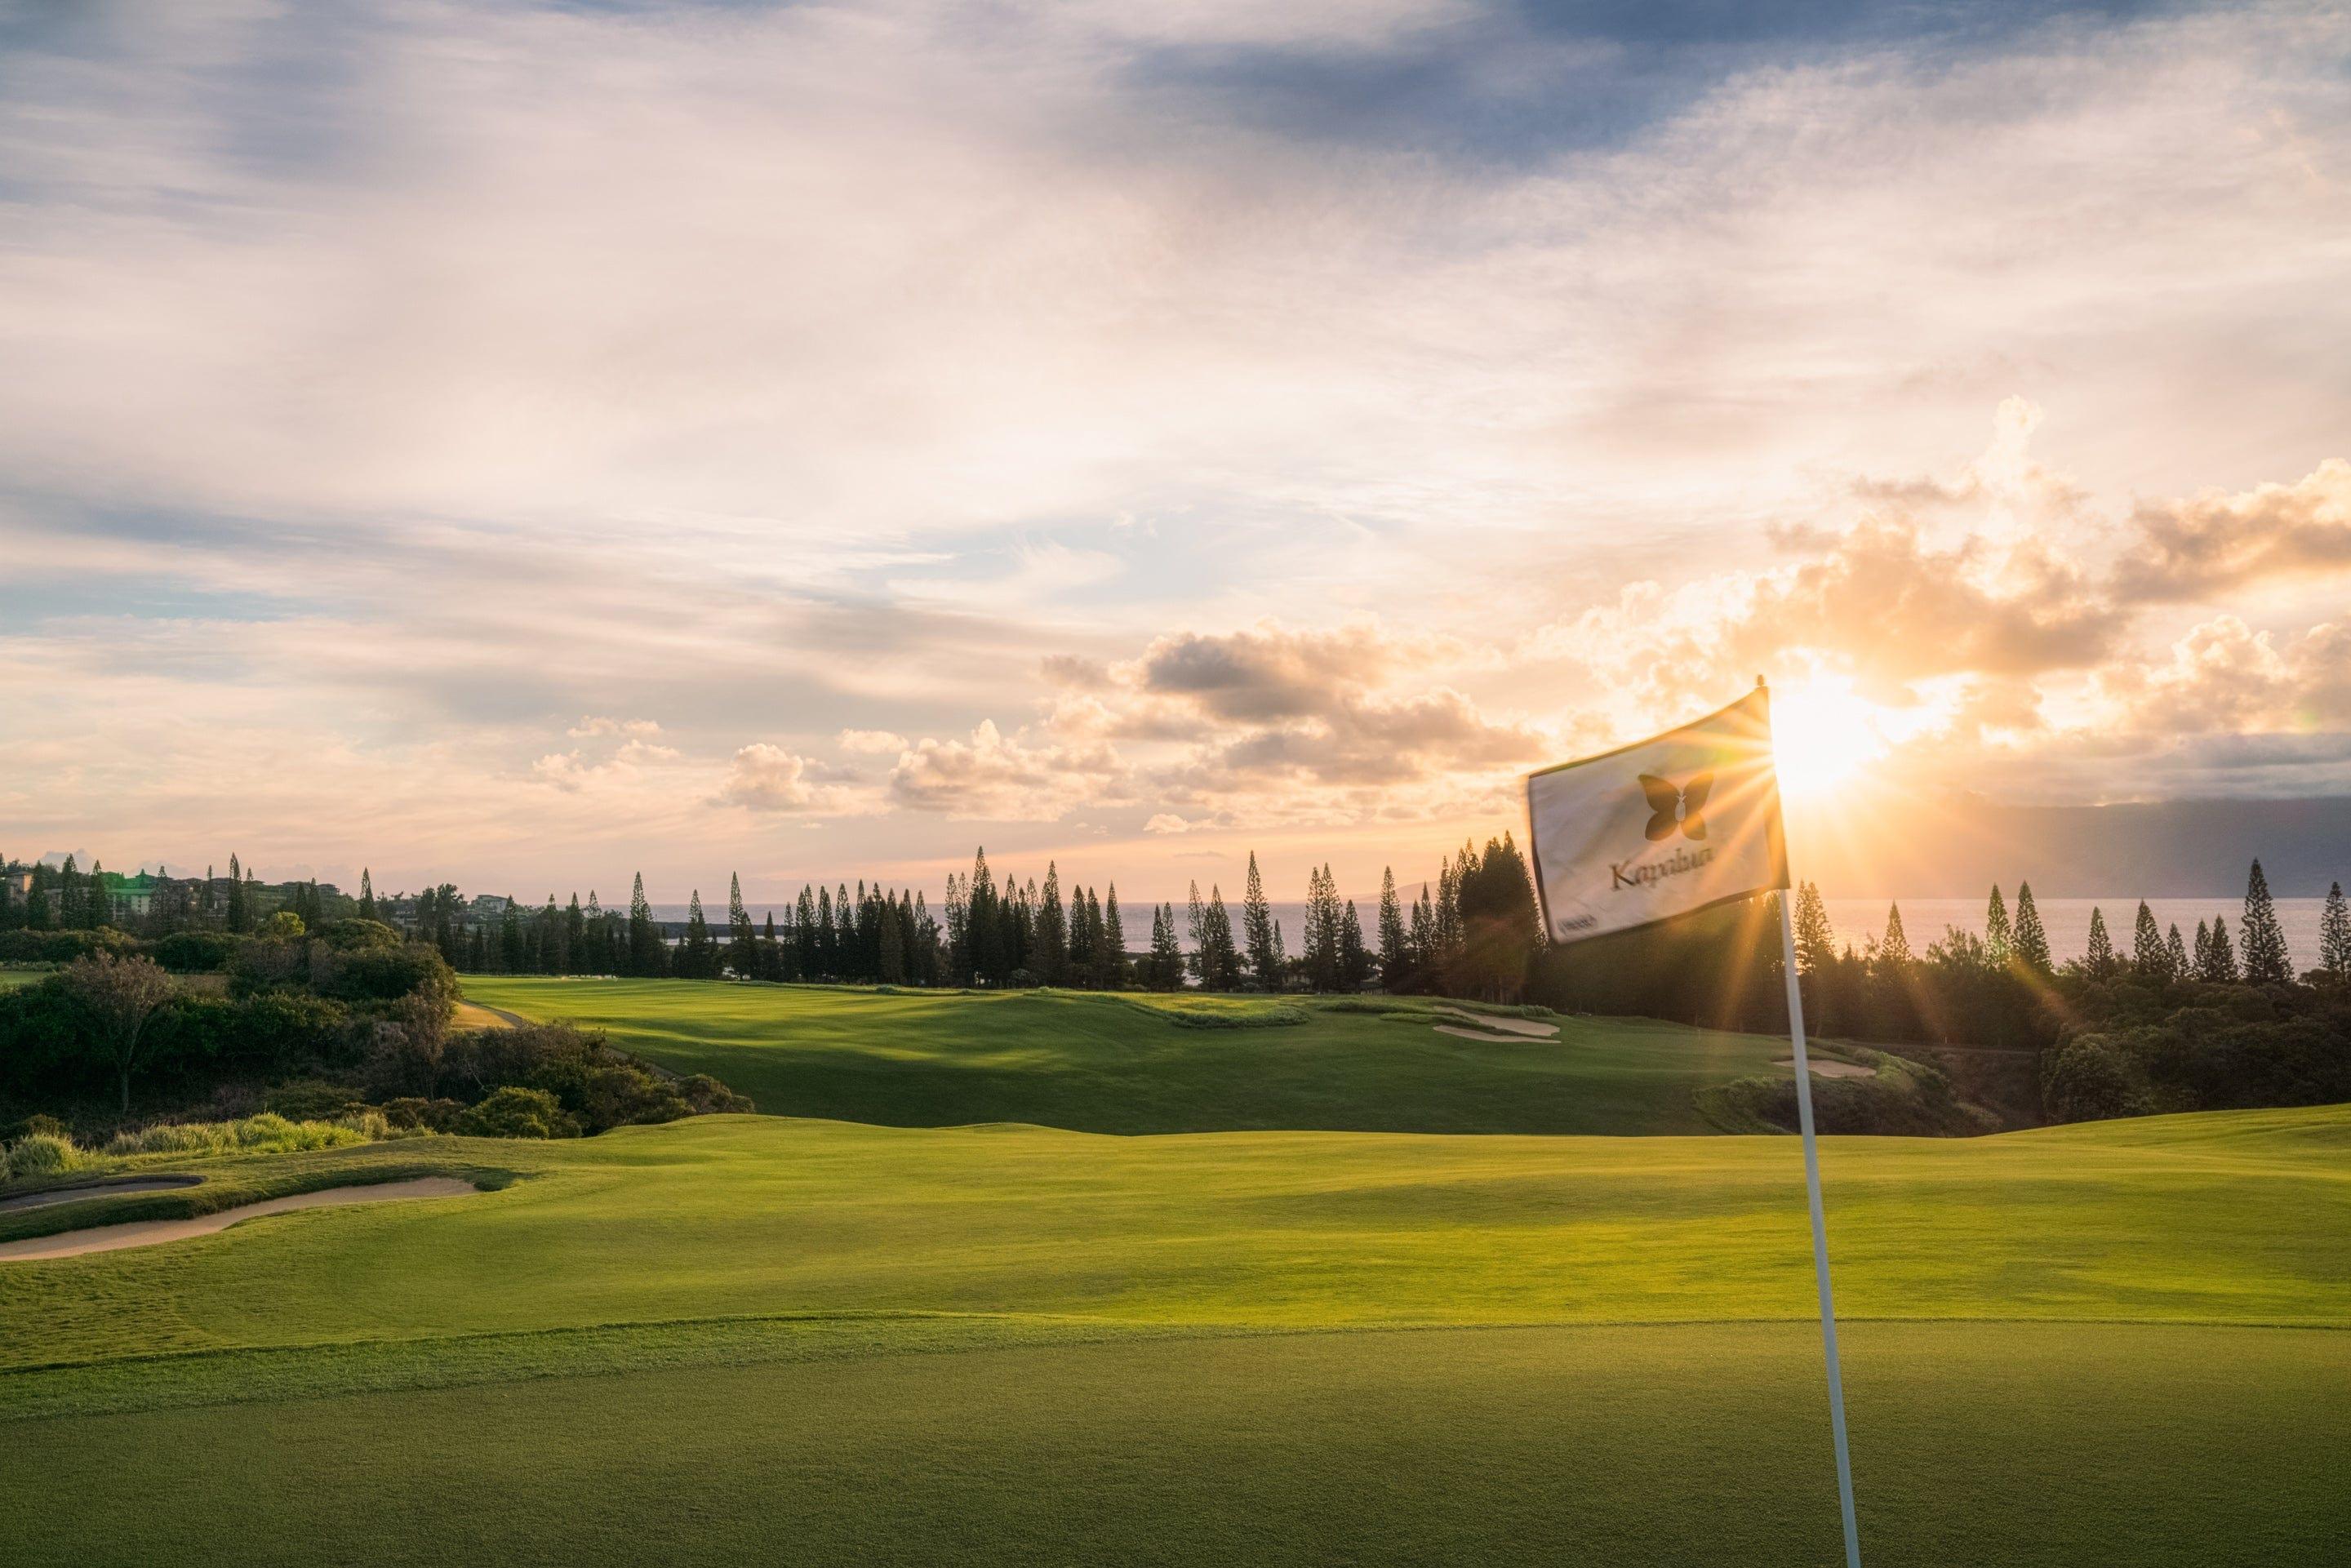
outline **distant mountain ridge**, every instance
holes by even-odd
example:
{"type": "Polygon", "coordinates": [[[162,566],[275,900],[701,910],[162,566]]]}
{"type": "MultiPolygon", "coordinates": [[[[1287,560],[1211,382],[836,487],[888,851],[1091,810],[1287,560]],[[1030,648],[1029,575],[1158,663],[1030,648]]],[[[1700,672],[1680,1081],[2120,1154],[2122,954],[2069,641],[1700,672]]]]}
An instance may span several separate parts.
{"type": "Polygon", "coordinates": [[[2136,802],[2093,806],[2017,806],[1965,797],[1915,801],[1883,794],[1863,799],[1789,803],[1788,828],[1793,874],[1818,883],[1829,897],[1964,897],[2026,879],[2042,897],[2196,897],[2242,893],[2250,861],[2260,858],[2273,894],[2282,897],[2323,897],[2331,881],[2351,882],[2351,797],[2136,802]]]}

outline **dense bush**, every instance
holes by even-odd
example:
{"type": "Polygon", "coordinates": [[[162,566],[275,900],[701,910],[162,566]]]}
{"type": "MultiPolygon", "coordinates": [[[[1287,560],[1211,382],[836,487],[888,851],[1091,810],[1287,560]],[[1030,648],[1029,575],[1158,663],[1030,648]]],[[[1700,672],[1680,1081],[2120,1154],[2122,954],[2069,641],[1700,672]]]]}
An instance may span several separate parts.
{"type": "Polygon", "coordinates": [[[2117,987],[2123,1004],[2110,1007],[2108,1021],[2071,1035],[2042,1059],[2043,1106],[2053,1120],[2073,1121],[2157,1113],[2351,1102],[2351,998],[2336,988],[2187,985],[2154,996],[2138,987],[2117,987]]]}
{"type": "Polygon", "coordinates": [[[135,940],[110,926],[93,930],[40,931],[26,929],[0,930],[0,963],[36,964],[64,964],[99,952],[123,953],[136,949],[135,940]]]}
{"type": "Polygon", "coordinates": [[[580,1134],[580,1124],[560,1106],[554,1095],[545,1091],[509,1085],[500,1088],[457,1117],[453,1131],[468,1135],[539,1139],[576,1137],[580,1134]]]}
{"type": "Polygon", "coordinates": [[[152,956],[161,967],[177,973],[204,973],[219,971],[226,967],[245,939],[229,933],[207,930],[191,930],[170,933],[153,943],[152,956]]]}
{"type": "Polygon", "coordinates": [[[42,1132],[24,1135],[7,1147],[5,1162],[0,1162],[0,1176],[13,1178],[59,1174],[78,1168],[87,1162],[85,1155],[63,1134],[42,1132]]]}
{"type": "MultiPolygon", "coordinates": [[[[642,1063],[611,1050],[602,1036],[561,1024],[532,1024],[451,1037],[441,1064],[441,1080],[468,1098],[481,1097],[507,1086],[525,1087],[551,1094],[563,1112],[589,1134],[620,1125],[668,1122],[696,1113],[698,1108],[679,1084],[662,1078],[642,1063]]],[[[724,1109],[749,1109],[748,1102],[711,1080],[701,1092],[706,1103],[724,1102],[724,1109]]]]}
{"type": "MultiPolygon", "coordinates": [[[[1997,1118],[1959,1100],[1946,1074],[1928,1064],[1872,1051],[1847,1050],[1856,1063],[1875,1069],[1871,1077],[1815,1077],[1812,1085],[1815,1126],[1822,1134],[1920,1136],[1961,1136],[1998,1131],[1997,1118]]],[[[1700,1109],[1719,1126],[1728,1132],[1794,1131],[1800,1126],[1795,1080],[1792,1071],[1753,1076],[1699,1092],[1700,1109]]]]}

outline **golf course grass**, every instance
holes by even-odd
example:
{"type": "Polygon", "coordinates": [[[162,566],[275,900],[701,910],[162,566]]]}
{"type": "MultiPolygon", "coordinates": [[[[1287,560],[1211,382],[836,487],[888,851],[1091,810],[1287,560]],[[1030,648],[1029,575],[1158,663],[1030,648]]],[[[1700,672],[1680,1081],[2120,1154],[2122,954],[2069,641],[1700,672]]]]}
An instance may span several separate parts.
{"type": "MultiPolygon", "coordinates": [[[[555,1145],[446,1139],[192,1167],[314,1184],[442,1160],[501,1191],[274,1216],[190,1242],[0,1268],[0,1507],[32,1561],[151,1562],[229,1539],[257,1562],[315,1561],[323,1540],[375,1562],[1217,1562],[1315,1555],[1348,1562],[1826,1563],[1835,1530],[1796,1144],[1775,1138],[1469,1138],[1297,1133],[1112,1138],[1026,1126],[908,1129],[756,1116],[712,1117],[555,1145]]],[[[2351,1108],[2115,1122],[1971,1140],[1824,1141],[1865,1534],[1891,1562],[2321,1563],[2351,1525],[2351,1108]]],[[[175,1194],[74,1204],[76,1225],[175,1194]]]]}
{"type": "Polygon", "coordinates": [[[535,1019],[563,1019],[605,1030],[619,1047],[680,1073],[708,1072],[750,1096],[760,1112],[904,1126],[944,1126],[1008,1120],[1088,1132],[1136,1134],[1264,1129],[1654,1135],[1715,1132],[1694,1098],[1698,1089],[1774,1069],[1786,1040],[1710,1031],[1646,1019],[1557,1018],[1558,1038],[1468,1039],[1437,1027],[1462,1021],[1409,998],[1334,1005],[1308,999],[1126,996],[1051,991],[926,992],[852,988],[472,976],[463,981],[467,1000],[535,1019]],[[1185,1027],[1172,1013],[1203,1011],[1232,1020],[1303,1017],[1281,1027],[1185,1027]]]}
{"type": "Polygon", "coordinates": [[[30,969],[0,967],[0,991],[32,984],[45,978],[55,971],[48,969],[30,969]]]}

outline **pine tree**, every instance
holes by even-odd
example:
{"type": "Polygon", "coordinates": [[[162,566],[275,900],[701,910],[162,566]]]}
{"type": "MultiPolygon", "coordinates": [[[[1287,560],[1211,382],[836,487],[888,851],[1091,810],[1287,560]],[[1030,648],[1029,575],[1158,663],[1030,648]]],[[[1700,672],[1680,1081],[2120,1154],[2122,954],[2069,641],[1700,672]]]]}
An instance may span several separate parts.
{"type": "Polygon", "coordinates": [[[2226,928],[2224,917],[2215,915],[2206,960],[2198,978],[2209,983],[2236,984],[2241,978],[2234,951],[2226,928]]]}
{"type": "Polygon", "coordinates": [[[1184,929],[1184,945],[1189,955],[1193,973],[1205,980],[1200,968],[1204,955],[1206,907],[1196,881],[1189,883],[1186,915],[1184,929]]]}
{"type": "Polygon", "coordinates": [[[2191,977],[2201,980],[2206,977],[2210,965],[2210,936],[2207,923],[2199,919],[2194,937],[2191,964],[2188,972],[2191,977]]]}
{"type": "Polygon", "coordinates": [[[1402,991],[1411,972],[1413,957],[1392,867],[1384,867],[1378,918],[1379,945],[1378,971],[1383,987],[1392,992],[1402,991]]]}
{"type": "Polygon", "coordinates": [[[1817,884],[1808,882],[1800,883],[1794,921],[1795,943],[1800,975],[1809,977],[1825,972],[1836,960],[1835,935],[1817,884]]]}
{"type": "Polygon", "coordinates": [[[2092,977],[2102,979],[2110,977],[2118,967],[2118,960],[2113,947],[2101,909],[2094,905],[2089,929],[2084,967],[2092,977]]]}
{"type": "Polygon", "coordinates": [[[2193,973],[2179,925],[2175,922],[2169,926],[2166,941],[2166,955],[2169,979],[2179,980],[2189,978],[2193,973]]]}
{"type": "Polygon", "coordinates": [[[1890,970],[1899,972],[1907,968],[1915,960],[1899,912],[1897,904],[1890,904],[1887,923],[1877,953],[1878,959],[1890,970]]]}
{"type": "Polygon", "coordinates": [[[2286,984],[2293,979],[2291,960],[2262,865],[2256,858],[2252,864],[2244,904],[2241,944],[2244,978],[2250,984],[2286,984]]]}
{"type": "Polygon", "coordinates": [[[1987,910],[1984,946],[1986,959],[1992,964],[2004,967],[2010,960],[2015,946],[2009,915],[1999,887],[1996,883],[1991,888],[1987,910]]]}
{"type": "Polygon", "coordinates": [[[2028,883],[2021,883],[2017,897],[2013,939],[2016,958],[2032,973],[2045,976],[2052,972],[2053,965],[2048,940],[2028,883]]]}
{"type": "Polygon", "coordinates": [[[2142,900],[2138,904],[2134,925],[2132,958],[2132,968],[2139,977],[2160,982],[2168,977],[2168,958],[2160,931],[2147,903],[2142,900]]]}
{"type": "Polygon", "coordinates": [[[1148,964],[1148,988],[1162,991],[1173,991],[1182,988],[1185,961],[1179,938],[1173,904],[1163,904],[1155,909],[1152,952],[1148,964]]]}
{"type": "Polygon", "coordinates": [[[756,932],[743,900],[738,873],[730,873],[728,917],[728,941],[726,957],[726,966],[737,979],[758,978],[759,957],[756,932]]]}
{"type": "Polygon", "coordinates": [[[2351,909],[2347,909],[2340,881],[2332,883],[2321,915],[2320,937],[2320,967],[2335,984],[2351,983],[2351,909]]]}
{"type": "Polygon", "coordinates": [[[1348,901],[1343,905],[1339,941],[1339,963],[1341,989],[1349,993],[1360,991],[1369,980],[1372,971],[1371,956],[1365,946],[1359,913],[1353,902],[1348,901]]]}
{"type": "Polygon", "coordinates": [[[1202,918],[1202,936],[1199,964],[1204,988],[1222,992],[1238,989],[1240,979],[1240,963],[1228,910],[1221,897],[1220,886],[1212,883],[1209,900],[1202,918]]]}
{"type": "Polygon", "coordinates": [[[1280,977],[1276,957],[1272,918],[1253,851],[1249,857],[1243,906],[1243,924],[1251,977],[1259,987],[1270,991],[1280,988],[1280,977]]]}
{"type": "Polygon", "coordinates": [[[641,873],[634,876],[627,927],[627,946],[628,974],[640,977],[659,977],[667,967],[665,944],[653,919],[641,873]]]}
{"type": "Polygon", "coordinates": [[[1064,915],[1057,862],[1049,860],[1049,869],[1040,894],[1036,914],[1034,951],[1029,967],[1043,985],[1057,986],[1066,983],[1070,963],[1070,925],[1064,915]]]}
{"type": "MultiPolygon", "coordinates": [[[[250,932],[255,923],[255,914],[247,880],[243,872],[239,857],[233,852],[229,868],[230,886],[228,892],[225,921],[228,931],[240,934],[250,932]]],[[[69,872],[71,864],[70,858],[67,863],[69,872]]]]}
{"type": "Polygon", "coordinates": [[[1113,990],[1124,988],[1129,979],[1126,943],[1114,883],[1111,883],[1102,906],[1099,929],[1096,934],[1093,961],[1094,982],[1099,988],[1113,990]]]}

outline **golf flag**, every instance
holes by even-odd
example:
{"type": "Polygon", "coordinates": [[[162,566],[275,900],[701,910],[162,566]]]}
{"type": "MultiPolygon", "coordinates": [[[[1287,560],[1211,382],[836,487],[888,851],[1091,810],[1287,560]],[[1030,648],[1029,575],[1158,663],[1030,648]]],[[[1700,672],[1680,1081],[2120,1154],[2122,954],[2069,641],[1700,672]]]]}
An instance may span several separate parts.
{"type": "Polygon", "coordinates": [[[1687,726],[1623,748],[1537,772],[1526,781],[1535,877],[1548,936],[1555,942],[1571,942],[1661,921],[1719,903],[1790,886],[1771,746],[1768,690],[1761,685],[1739,701],[1687,726]]]}
{"type": "Polygon", "coordinates": [[[1766,688],[1760,676],[1754,690],[1729,706],[1684,727],[1614,751],[1532,774],[1528,780],[1531,849],[1547,935],[1555,942],[1571,942],[1652,924],[1714,904],[1776,890],[1782,963],[1846,1568],[1861,1568],[1808,1057],[1766,688]]]}

